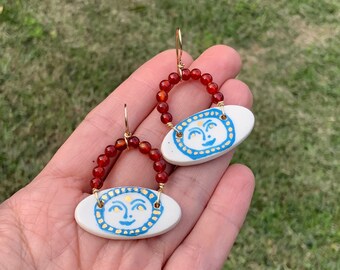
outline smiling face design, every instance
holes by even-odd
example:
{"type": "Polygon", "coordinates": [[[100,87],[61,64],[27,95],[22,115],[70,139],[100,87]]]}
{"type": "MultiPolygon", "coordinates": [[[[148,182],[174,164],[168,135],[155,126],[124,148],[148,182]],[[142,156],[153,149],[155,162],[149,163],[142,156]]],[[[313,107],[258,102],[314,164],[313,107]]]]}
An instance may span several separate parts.
{"type": "Polygon", "coordinates": [[[183,134],[181,138],[177,138],[174,131],[173,139],[175,144],[182,153],[194,159],[198,159],[224,150],[230,147],[233,143],[235,139],[235,133],[233,124],[231,120],[227,118],[226,120],[221,119],[222,112],[218,109],[212,108],[189,117],[178,124],[176,127],[183,134]]]}
{"type": "Polygon", "coordinates": [[[226,138],[225,127],[221,121],[217,121],[213,118],[205,118],[207,119],[193,121],[188,127],[183,134],[186,138],[186,145],[190,148],[198,151],[207,149],[213,146],[216,146],[224,142],[226,138]],[[222,131],[225,135],[225,136],[218,136],[216,135],[221,134],[222,131]]]}
{"type": "Polygon", "coordinates": [[[105,215],[106,219],[113,227],[120,228],[128,229],[132,227],[136,228],[141,226],[146,223],[151,216],[152,208],[150,201],[146,200],[142,195],[137,193],[132,195],[130,194],[122,194],[107,202],[107,206],[105,208],[105,215]]]}
{"type": "Polygon", "coordinates": [[[156,194],[149,190],[137,187],[125,187],[121,188],[115,188],[104,194],[100,198],[104,203],[104,208],[99,208],[96,203],[95,210],[95,214],[98,225],[105,230],[116,234],[120,234],[128,236],[135,236],[147,232],[157,221],[163,211],[163,207],[155,208],[154,204],[157,198],[156,194]]]}

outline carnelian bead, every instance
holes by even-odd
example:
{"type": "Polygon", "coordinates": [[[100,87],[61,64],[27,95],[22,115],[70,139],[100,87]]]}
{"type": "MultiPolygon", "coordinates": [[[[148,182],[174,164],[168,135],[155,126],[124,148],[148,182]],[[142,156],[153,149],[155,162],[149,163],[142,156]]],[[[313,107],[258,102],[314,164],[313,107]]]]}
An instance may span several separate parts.
{"type": "Polygon", "coordinates": [[[138,137],[134,136],[130,137],[128,140],[128,144],[130,147],[137,148],[139,145],[140,141],[138,137]]]}
{"type": "Polygon", "coordinates": [[[110,162],[110,161],[109,157],[104,154],[103,154],[99,156],[98,155],[97,162],[98,166],[103,167],[107,166],[110,162]]]}
{"type": "Polygon", "coordinates": [[[190,70],[188,69],[182,69],[182,80],[186,81],[190,79],[190,70]]]}
{"type": "Polygon", "coordinates": [[[169,113],[165,113],[161,115],[161,121],[165,124],[166,124],[172,121],[172,115],[169,113]]]}
{"type": "Polygon", "coordinates": [[[178,83],[179,83],[180,79],[180,78],[179,74],[178,74],[174,72],[172,73],[168,76],[168,78],[169,82],[174,85],[178,83]]]}
{"type": "Polygon", "coordinates": [[[105,169],[102,167],[98,166],[94,168],[92,172],[93,176],[96,178],[102,178],[105,174],[105,169]]]}
{"type": "Polygon", "coordinates": [[[222,93],[220,92],[218,92],[212,95],[212,102],[216,104],[219,102],[224,100],[224,97],[222,93]]]}
{"type": "Polygon", "coordinates": [[[125,140],[126,139],[121,138],[117,140],[115,144],[115,148],[120,151],[122,151],[126,149],[127,147],[125,140]]]}
{"type": "Polygon", "coordinates": [[[139,151],[144,154],[148,154],[149,153],[151,149],[151,145],[150,143],[146,141],[142,141],[141,143],[140,141],[139,147],[139,151]]]}
{"type": "Polygon", "coordinates": [[[168,97],[168,94],[164,91],[159,91],[156,96],[157,101],[159,102],[163,102],[167,101],[168,97]]]}
{"type": "Polygon", "coordinates": [[[162,80],[164,81],[161,81],[159,85],[161,91],[162,90],[166,92],[169,92],[172,88],[172,84],[167,80],[162,80]]]}
{"type": "Polygon", "coordinates": [[[198,80],[201,76],[201,71],[198,69],[194,69],[192,70],[191,70],[190,74],[192,79],[194,80],[198,80]]]}
{"type": "Polygon", "coordinates": [[[166,183],[168,180],[168,175],[164,170],[163,172],[157,173],[155,178],[158,183],[166,183]]]}
{"type": "Polygon", "coordinates": [[[102,180],[99,178],[95,178],[91,180],[90,181],[90,185],[92,189],[100,189],[103,185],[103,180],[102,180]]]}
{"type": "Polygon", "coordinates": [[[151,149],[149,153],[149,155],[150,159],[154,161],[158,161],[160,160],[162,156],[160,151],[157,149],[151,149]]]}
{"type": "Polygon", "coordinates": [[[212,82],[213,78],[212,77],[209,73],[204,73],[203,75],[202,73],[200,80],[203,85],[207,85],[212,82]]]}
{"type": "Polygon", "coordinates": [[[216,83],[212,82],[208,84],[206,88],[208,93],[210,94],[214,94],[218,92],[218,85],[216,83]]]}
{"type": "Polygon", "coordinates": [[[166,168],[166,163],[162,158],[161,160],[154,162],[154,163],[153,167],[156,172],[161,172],[165,170],[166,168]]]}
{"type": "Polygon", "coordinates": [[[157,108],[158,112],[163,113],[169,112],[168,111],[169,107],[167,103],[165,102],[160,102],[157,106],[157,108]]]}
{"type": "Polygon", "coordinates": [[[105,149],[105,155],[112,158],[113,157],[116,155],[117,151],[115,147],[113,146],[115,145],[108,145],[105,149]]]}

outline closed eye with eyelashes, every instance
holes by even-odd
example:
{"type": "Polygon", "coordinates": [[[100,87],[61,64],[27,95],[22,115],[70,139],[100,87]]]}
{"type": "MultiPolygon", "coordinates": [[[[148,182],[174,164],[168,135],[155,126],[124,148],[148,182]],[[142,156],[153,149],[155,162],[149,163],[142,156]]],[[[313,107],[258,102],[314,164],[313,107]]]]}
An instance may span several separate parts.
{"type": "Polygon", "coordinates": [[[206,132],[210,129],[212,129],[217,126],[217,124],[213,122],[211,122],[206,126],[205,130],[206,132]]]}
{"type": "Polygon", "coordinates": [[[205,137],[204,132],[199,128],[195,128],[191,129],[188,135],[188,139],[190,139],[198,135],[202,135],[204,139],[205,137]]]}
{"type": "Polygon", "coordinates": [[[141,211],[146,210],[146,206],[145,205],[141,203],[138,203],[134,205],[131,209],[132,210],[136,210],[136,209],[141,211]]]}
{"type": "Polygon", "coordinates": [[[122,203],[118,201],[119,202],[116,202],[110,207],[108,211],[110,212],[113,211],[121,211],[125,210],[122,208],[125,208],[123,204],[122,203]],[[123,206],[120,205],[122,204],[123,206]]]}

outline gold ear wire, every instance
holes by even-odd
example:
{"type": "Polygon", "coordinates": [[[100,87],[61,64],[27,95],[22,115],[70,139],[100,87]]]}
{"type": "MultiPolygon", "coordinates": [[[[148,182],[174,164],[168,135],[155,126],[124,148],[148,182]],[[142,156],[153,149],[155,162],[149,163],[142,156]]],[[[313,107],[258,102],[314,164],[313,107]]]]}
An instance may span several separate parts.
{"type": "Polygon", "coordinates": [[[182,57],[182,39],[181,32],[180,28],[177,28],[176,31],[176,47],[177,65],[177,70],[179,75],[182,80],[182,69],[184,68],[184,64],[183,64],[181,59],[182,57]]]}
{"type": "Polygon", "coordinates": [[[127,104],[124,104],[124,114],[125,126],[124,139],[126,143],[127,149],[129,149],[128,142],[128,138],[130,138],[132,134],[129,129],[128,118],[127,104]]]}

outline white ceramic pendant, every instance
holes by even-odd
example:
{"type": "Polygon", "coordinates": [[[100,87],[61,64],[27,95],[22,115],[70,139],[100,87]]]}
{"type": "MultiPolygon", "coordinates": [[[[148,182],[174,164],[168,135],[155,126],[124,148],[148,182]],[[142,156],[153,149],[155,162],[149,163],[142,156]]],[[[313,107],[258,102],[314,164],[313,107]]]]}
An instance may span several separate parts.
{"type": "Polygon", "coordinates": [[[175,200],[165,194],[161,193],[161,205],[158,209],[154,206],[157,199],[157,191],[140,187],[117,187],[100,191],[98,195],[100,200],[104,202],[103,208],[98,207],[96,199],[94,195],[90,195],[80,202],[76,208],[75,213],[75,218],[79,226],[90,233],[100,237],[112,239],[139,239],[153,237],[164,233],[172,229],[179,222],[181,215],[181,211],[180,207],[175,200]]]}
{"type": "Polygon", "coordinates": [[[165,160],[172,164],[182,166],[186,166],[203,163],[216,158],[230,151],[242,142],[251,132],[253,128],[255,119],[253,113],[245,107],[234,105],[226,105],[224,108],[227,118],[225,120],[221,119],[222,112],[220,108],[216,107],[199,112],[187,118],[176,125],[175,128],[183,134],[179,139],[173,129],[168,133],[162,142],[161,149],[162,154],[165,160]]]}

